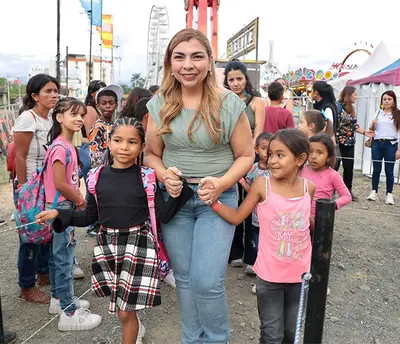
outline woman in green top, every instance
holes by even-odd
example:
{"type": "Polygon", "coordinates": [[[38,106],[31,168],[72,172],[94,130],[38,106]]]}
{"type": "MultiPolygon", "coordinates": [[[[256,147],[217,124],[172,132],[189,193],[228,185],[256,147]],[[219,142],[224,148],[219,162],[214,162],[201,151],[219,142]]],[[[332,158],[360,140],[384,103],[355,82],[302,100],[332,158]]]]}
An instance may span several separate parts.
{"type": "MultiPolygon", "coordinates": [[[[245,102],[246,106],[245,111],[250,124],[253,136],[253,144],[255,147],[255,140],[264,131],[265,115],[265,103],[253,86],[249,79],[246,66],[241,62],[237,60],[233,60],[226,65],[224,75],[225,75],[224,86],[234,92],[245,102]]],[[[233,267],[242,267],[243,263],[247,264],[245,272],[250,274],[254,274],[252,267],[255,262],[254,258],[257,254],[258,246],[251,240],[252,236],[252,218],[250,215],[245,221],[236,227],[236,228],[229,259],[233,267]]],[[[244,199],[246,194],[240,183],[238,183],[239,193],[239,197],[238,204],[240,205],[244,199]]]]}
{"type": "Polygon", "coordinates": [[[176,34],[169,43],[164,60],[164,72],[162,84],[157,95],[152,98],[147,105],[150,113],[146,136],[145,165],[155,169],[165,196],[179,197],[183,180],[196,192],[169,224],[162,224],[163,239],[174,270],[181,316],[182,330],[182,343],[228,343],[230,330],[224,283],[229,252],[235,228],[218,216],[209,205],[219,199],[223,200],[233,207],[237,207],[237,181],[249,171],[255,158],[252,146],[250,125],[244,112],[245,104],[233,93],[218,87],[210,44],[206,36],[199,31],[191,29],[184,29],[176,34]],[[207,176],[219,177],[211,184],[206,184],[201,180],[207,176]]]}

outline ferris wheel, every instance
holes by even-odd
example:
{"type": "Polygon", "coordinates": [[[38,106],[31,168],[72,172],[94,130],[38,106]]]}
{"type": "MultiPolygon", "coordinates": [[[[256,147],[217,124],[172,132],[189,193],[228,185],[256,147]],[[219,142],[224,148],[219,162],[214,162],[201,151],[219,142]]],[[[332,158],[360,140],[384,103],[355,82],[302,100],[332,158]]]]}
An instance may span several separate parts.
{"type": "Polygon", "coordinates": [[[169,40],[169,19],[167,10],[165,6],[157,6],[153,5],[150,15],[148,29],[147,65],[147,74],[144,87],[148,88],[152,85],[158,85],[161,81],[163,73],[163,62],[164,56],[169,40]]]}

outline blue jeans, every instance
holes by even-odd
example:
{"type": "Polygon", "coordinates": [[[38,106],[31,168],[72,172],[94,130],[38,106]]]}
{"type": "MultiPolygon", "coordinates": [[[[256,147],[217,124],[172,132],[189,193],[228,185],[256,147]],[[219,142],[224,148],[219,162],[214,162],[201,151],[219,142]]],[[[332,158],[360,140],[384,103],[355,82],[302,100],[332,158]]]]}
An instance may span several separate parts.
{"type": "MultiPolygon", "coordinates": [[[[52,297],[60,299],[60,305],[62,310],[64,310],[68,307],[66,313],[72,313],[77,309],[73,301],[74,297],[72,272],[74,263],[76,240],[74,236],[74,227],[68,227],[64,232],[60,233],[53,231],[52,248],[49,262],[50,272],[51,293],[52,297]]],[[[69,209],[73,207],[72,201],[64,201],[57,204],[57,208],[65,209],[69,209]]],[[[51,205],[46,205],[46,208],[51,208],[51,205]]]]}
{"type": "MultiPolygon", "coordinates": [[[[19,284],[20,288],[31,288],[35,286],[36,280],[36,274],[45,274],[49,273],[49,262],[51,246],[51,243],[37,244],[23,243],[20,241],[18,257],[19,284]]],[[[16,187],[19,182],[15,179],[13,189],[13,194],[15,207],[17,207],[18,192],[16,191],[16,187]]]]}
{"type": "Polygon", "coordinates": [[[81,163],[82,161],[83,167],[81,168],[82,174],[86,184],[87,175],[89,171],[91,168],[91,164],[89,152],[89,144],[82,144],[79,150],[79,156],[81,163]]]}
{"type": "Polygon", "coordinates": [[[373,140],[371,150],[373,162],[372,186],[372,190],[378,191],[378,189],[382,167],[382,160],[385,159],[386,188],[386,193],[392,193],[394,184],[394,173],[395,157],[398,146],[398,143],[393,144],[389,141],[383,141],[373,140]]]}
{"type": "MultiPolygon", "coordinates": [[[[226,344],[230,336],[230,328],[228,310],[224,283],[229,254],[234,233],[234,226],[226,222],[221,218],[208,206],[203,203],[197,195],[198,185],[189,185],[196,193],[169,223],[161,225],[164,242],[174,271],[176,282],[183,334],[182,339],[182,344],[198,344],[203,343],[226,344]]],[[[219,199],[226,205],[236,209],[238,204],[237,197],[237,189],[236,185],[223,193],[219,199]]],[[[165,186],[161,185],[165,199],[169,197],[165,190],[165,186]]]]}

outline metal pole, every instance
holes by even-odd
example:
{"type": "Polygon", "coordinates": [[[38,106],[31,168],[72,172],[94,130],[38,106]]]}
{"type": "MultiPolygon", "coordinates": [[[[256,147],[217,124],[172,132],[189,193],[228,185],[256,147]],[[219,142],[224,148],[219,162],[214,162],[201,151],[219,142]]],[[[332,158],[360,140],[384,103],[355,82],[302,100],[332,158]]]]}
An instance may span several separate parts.
{"type": "MultiPolygon", "coordinates": [[[[99,78],[100,80],[104,79],[102,77],[102,43],[98,44],[100,45],[100,73],[99,78]]],[[[101,38],[102,36],[102,27],[101,29],[101,38]]]]}
{"type": "Polygon", "coordinates": [[[59,84],[60,82],[61,73],[60,68],[60,55],[61,57],[60,50],[60,4],[61,0],[57,0],[57,46],[56,65],[56,78],[59,84]]]}
{"type": "Polygon", "coordinates": [[[68,55],[69,55],[68,50],[68,46],[66,46],[66,62],[65,66],[66,66],[65,74],[66,84],[67,96],[69,96],[69,87],[68,82],[69,76],[69,72],[68,55]]]}
{"type": "Polygon", "coordinates": [[[255,87],[258,92],[259,90],[259,82],[260,84],[258,72],[259,70],[258,58],[259,48],[259,28],[258,30],[259,24],[259,17],[257,17],[256,22],[256,70],[255,72],[256,76],[256,80],[255,87]]]}
{"type": "Polygon", "coordinates": [[[89,59],[89,84],[92,79],[92,35],[93,17],[93,4],[92,0],[91,0],[90,5],[90,40],[89,59]]]}
{"type": "Polygon", "coordinates": [[[310,272],[312,276],[308,295],[304,337],[304,344],[322,344],[324,322],[330,262],[334,224],[334,220],[336,204],[334,200],[330,199],[318,199],[316,202],[316,212],[311,265],[310,272]]]}
{"type": "Polygon", "coordinates": [[[112,45],[111,58],[111,67],[110,80],[110,84],[114,83],[113,82],[114,76],[114,56],[113,58],[114,45],[112,45]]]}
{"type": "Polygon", "coordinates": [[[1,298],[1,294],[0,297],[0,344],[5,344],[4,338],[4,334],[3,319],[2,315],[1,298]]]}

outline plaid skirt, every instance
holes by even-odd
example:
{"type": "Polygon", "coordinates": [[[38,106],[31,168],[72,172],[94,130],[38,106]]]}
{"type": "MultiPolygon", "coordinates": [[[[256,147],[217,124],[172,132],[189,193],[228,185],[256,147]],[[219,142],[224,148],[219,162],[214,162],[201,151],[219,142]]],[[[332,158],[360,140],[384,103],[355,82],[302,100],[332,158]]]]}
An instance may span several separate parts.
{"type": "Polygon", "coordinates": [[[109,313],[115,313],[117,308],[123,311],[134,311],[159,305],[161,304],[160,286],[158,260],[157,254],[154,242],[154,238],[148,223],[127,229],[114,229],[102,227],[99,232],[97,240],[97,245],[94,249],[92,265],[92,288],[99,297],[110,296],[109,313]]]}

